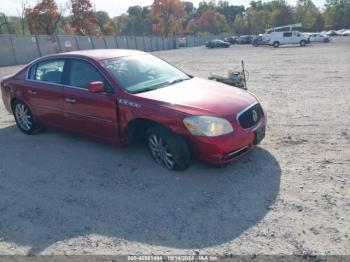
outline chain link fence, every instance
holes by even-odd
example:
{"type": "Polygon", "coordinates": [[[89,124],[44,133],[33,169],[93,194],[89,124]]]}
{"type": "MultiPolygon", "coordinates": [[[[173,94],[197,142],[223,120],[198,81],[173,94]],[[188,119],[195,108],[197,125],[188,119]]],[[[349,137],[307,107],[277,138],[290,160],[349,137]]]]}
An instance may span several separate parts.
{"type": "Polygon", "coordinates": [[[183,38],[171,37],[167,37],[131,36],[103,36],[99,37],[93,36],[54,35],[16,35],[2,34],[0,37],[0,66],[8,66],[12,65],[25,64],[39,57],[56,53],[79,50],[94,49],[134,49],[149,52],[163,50],[175,49],[181,47],[193,47],[203,45],[205,42],[217,37],[215,36],[209,36],[205,37],[197,36],[188,36],[183,38]]]}

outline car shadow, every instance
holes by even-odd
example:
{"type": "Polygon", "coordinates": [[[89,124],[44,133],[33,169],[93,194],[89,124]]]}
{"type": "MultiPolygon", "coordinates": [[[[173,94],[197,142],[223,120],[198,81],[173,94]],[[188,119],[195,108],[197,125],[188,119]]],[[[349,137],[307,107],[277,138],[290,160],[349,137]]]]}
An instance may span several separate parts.
{"type": "Polygon", "coordinates": [[[97,234],[118,239],[167,247],[186,249],[197,249],[214,246],[231,241],[263,219],[279,193],[281,172],[279,164],[275,157],[267,151],[259,147],[247,156],[225,168],[219,168],[196,162],[189,169],[182,173],[170,172],[156,165],[142,145],[131,146],[125,149],[99,143],[73,135],[52,131],[46,131],[38,135],[28,136],[20,133],[14,125],[0,130],[0,239],[22,245],[31,247],[29,254],[38,254],[57,242],[91,234],[97,234]]]}

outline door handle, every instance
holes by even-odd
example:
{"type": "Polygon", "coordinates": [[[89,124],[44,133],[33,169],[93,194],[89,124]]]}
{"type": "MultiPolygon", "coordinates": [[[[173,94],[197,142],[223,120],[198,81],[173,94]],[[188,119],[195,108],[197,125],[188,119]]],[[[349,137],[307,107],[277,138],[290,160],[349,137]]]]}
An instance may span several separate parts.
{"type": "Polygon", "coordinates": [[[28,93],[31,95],[36,95],[37,93],[37,91],[33,90],[28,90],[28,93]]]}
{"type": "Polygon", "coordinates": [[[76,102],[76,100],[72,98],[65,98],[65,102],[70,103],[72,104],[76,102]]]}

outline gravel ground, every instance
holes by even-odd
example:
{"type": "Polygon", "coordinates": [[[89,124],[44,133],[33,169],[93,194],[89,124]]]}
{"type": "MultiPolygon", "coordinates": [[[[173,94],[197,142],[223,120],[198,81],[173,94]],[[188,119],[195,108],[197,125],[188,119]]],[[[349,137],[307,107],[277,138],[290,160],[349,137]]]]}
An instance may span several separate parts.
{"type": "MultiPolygon", "coordinates": [[[[206,78],[210,72],[224,74],[228,66],[237,65],[243,58],[250,75],[248,88],[259,96],[268,113],[267,137],[254,152],[225,168],[218,168],[196,162],[184,173],[169,172],[159,167],[153,162],[144,146],[138,145],[123,149],[67,134],[49,130],[34,136],[25,136],[16,128],[12,117],[0,106],[0,254],[166,254],[170,255],[191,254],[198,250],[200,254],[345,254],[350,255],[350,105],[350,38],[341,38],[329,44],[314,44],[304,48],[287,46],[276,49],[266,47],[234,46],[228,49],[209,50],[202,47],[158,52],[154,54],[194,75],[206,78]]],[[[17,71],[18,67],[0,68],[1,76],[17,71]]]]}

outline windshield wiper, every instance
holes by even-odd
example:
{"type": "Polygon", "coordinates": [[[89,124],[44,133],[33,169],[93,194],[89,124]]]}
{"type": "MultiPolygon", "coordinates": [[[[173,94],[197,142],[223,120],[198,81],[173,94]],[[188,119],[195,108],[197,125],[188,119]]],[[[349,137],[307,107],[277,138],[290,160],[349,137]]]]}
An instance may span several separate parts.
{"type": "Polygon", "coordinates": [[[187,80],[190,80],[186,78],[178,78],[180,79],[175,79],[168,82],[170,86],[171,85],[187,80]]]}
{"type": "Polygon", "coordinates": [[[150,91],[161,88],[178,83],[190,79],[184,78],[178,78],[180,79],[176,79],[165,82],[157,85],[146,88],[145,88],[131,92],[134,94],[150,91]]]}
{"type": "Polygon", "coordinates": [[[168,82],[164,82],[166,83],[162,83],[154,86],[149,87],[134,91],[134,92],[131,93],[134,94],[145,92],[154,90],[164,87],[168,85],[168,82]]]}

